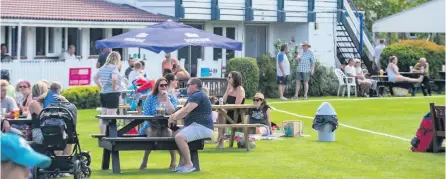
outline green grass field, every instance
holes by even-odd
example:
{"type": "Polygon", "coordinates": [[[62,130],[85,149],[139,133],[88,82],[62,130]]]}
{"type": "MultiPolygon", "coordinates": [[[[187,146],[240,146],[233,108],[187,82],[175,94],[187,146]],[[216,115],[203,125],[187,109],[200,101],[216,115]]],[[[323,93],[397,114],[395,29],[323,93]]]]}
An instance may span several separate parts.
{"type": "Polygon", "coordinates": [[[277,109],[304,116],[314,116],[317,107],[325,100],[331,103],[337,112],[340,123],[346,125],[399,137],[403,139],[398,139],[340,126],[336,131],[336,142],[330,143],[322,143],[317,141],[317,132],[311,128],[312,119],[305,118],[277,111],[272,111],[272,121],[280,125],[283,120],[302,120],[304,124],[304,134],[310,136],[298,138],[281,138],[281,140],[267,141],[256,141],[257,147],[248,153],[243,149],[214,149],[217,144],[207,144],[205,150],[200,152],[201,172],[185,174],[172,173],[168,169],[170,158],[167,151],[155,151],[151,153],[148,169],[143,171],[138,170],[144,151],[126,152],[120,152],[122,174],[118,175],[113,174],[111,170],[104,171],[100,169],[101,163],[102,149],[98,147],[97,140],[90,137],[90,134],[99,133],[98,122],[94,117],[98,112],[94,110],[83,110],[79,111],[78,131],[80,134],[82,149],[92,152],[92,179],[114,179],[179,178],[216,178],[220,179],[263,178],[273,179],[300,178],[304,179],[315,178],[389,178],[396,179],[445,178],[445,154],[413,153],[410,149],[410,142],[404,139],[412,139],[424,114],[428,113],[430,101],[440,104],[446,103],[443,95],[429,98],[383,98],[371,100],[360,100],[341,98],[332,99],[324,98],[314,98],[307,101],[292,102],[270,101],[272,106],[277,109]]]}

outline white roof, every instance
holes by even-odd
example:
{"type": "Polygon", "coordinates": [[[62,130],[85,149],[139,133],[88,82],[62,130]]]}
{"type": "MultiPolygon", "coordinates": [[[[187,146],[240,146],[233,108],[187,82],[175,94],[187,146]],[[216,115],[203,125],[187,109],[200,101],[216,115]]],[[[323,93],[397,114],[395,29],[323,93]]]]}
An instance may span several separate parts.
{"type": "Polygon", "coordinates": [[[399,13],[386,17],[375,22],[372,27],[373,32],[403,32],[426,33],[445,33],[445,0],[433,0],[428,2],[399,13]]]}

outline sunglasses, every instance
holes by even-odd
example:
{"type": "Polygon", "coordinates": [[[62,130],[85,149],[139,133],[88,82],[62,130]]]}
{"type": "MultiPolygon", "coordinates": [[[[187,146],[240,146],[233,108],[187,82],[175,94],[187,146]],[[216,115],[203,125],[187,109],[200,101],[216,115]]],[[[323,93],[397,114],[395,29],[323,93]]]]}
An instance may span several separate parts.
{"type": "Polygon", "coordinates": [[[253,99],[254,102],[258,102],[263,100],[262,99],[253,99]]]}
{"type": "Polygon", "coordinates": [[[19,88],[28,88],[28,86],[19,86],[19,88]]]}
{"type": "Polygon", "coordinates": [[[160,84],[159,87],[167,87],[169,85],[165,84],[160,84]]]}

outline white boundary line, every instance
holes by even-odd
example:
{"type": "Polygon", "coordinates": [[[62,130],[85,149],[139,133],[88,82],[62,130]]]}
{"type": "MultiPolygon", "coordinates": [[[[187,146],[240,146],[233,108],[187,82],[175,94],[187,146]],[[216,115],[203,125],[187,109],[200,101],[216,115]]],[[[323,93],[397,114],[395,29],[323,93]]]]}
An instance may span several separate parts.
{"type": "MultiPolygon", "coordinates": [[[[388,134],[377,132],[369,130],[359,128],[352,126],[347,125],[339,123],[338,125],[348,128],[356,130],[373,134],[384,136],[392,138],[397,139],[404,141],[411,141],[411,140],[404,138],[388,134]]],[[[279,112],[287,114],[298,117],[303,118],[310,119],[314,119],[314,117],[306,116],[301,115],[297,114],[282,110],[274,108],[275,107],[270,106],[273,110],[279,112]]]]}
{"type": "Polygon", "coordinates": [[[373,100],[390,100],[409,99],[430,98],[445,98],[445,96],[421,96],[417,97],[393,97],[369,98],[348,98],[330,99],[326,99],[308,100],[294,100],[284,101],[272,102],[268,102],[268,104],[277,104],[296,103],[300,103],[317,102],[336,101],[354,101],[373,100]]]}

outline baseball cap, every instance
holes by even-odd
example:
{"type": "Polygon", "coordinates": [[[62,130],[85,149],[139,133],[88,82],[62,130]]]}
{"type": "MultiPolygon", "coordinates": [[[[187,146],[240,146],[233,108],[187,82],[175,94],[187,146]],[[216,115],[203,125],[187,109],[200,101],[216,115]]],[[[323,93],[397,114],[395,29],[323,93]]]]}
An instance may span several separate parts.
{"type": "Polygon", "coordinates": [[[30,146],[25,139],[15,134],[9,133],[0,133],[1,143],[1,161],[5,161],[9,160],[17,164],[28,167],[32,167],[36,166],[40,168],[47,168],[51,164],[51,160],[49,157],[39,153],[33,150],[30,146]]]}

